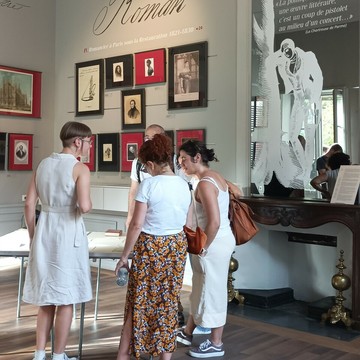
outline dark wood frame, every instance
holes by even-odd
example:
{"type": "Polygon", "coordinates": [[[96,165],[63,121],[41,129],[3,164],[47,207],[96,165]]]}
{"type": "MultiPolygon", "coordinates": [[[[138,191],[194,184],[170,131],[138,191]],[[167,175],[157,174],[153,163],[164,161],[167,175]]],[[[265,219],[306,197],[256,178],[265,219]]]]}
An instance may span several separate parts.
{"type": "Polygon", "coordinates": [[[102,115],[104,112],[104,60],[102,59],[94,60],[75,64],[76,70],[75,74],[76,86],[76,97],[75,101],[76,107],[75,116],[102,115]]]}
{"type": "Polygon", "coordinates": [[[169,62],[168,71],[168,109],[188,108],[197,107],[207,107],[208,69],[208,44],[207,41],[169,48],[168,53],[169,62]],[[185,84],[186,74],[179,69],[187,60],[190,64],[190,74],[191,78],[185,84]]]}
{"type": "Polygon", "coordinates": [[[20,134],[10,133],[8,139],[9,150],[8,151],[8,170],[17,171],[28,171],[32,170],[33,160],[33,134],[20,134]],[[21,156],[17,156],[17,148],[18,146],[23,148],[25,145],[25,155],[21,156]]]}
{"type": "Polygon", "coordinates": [[[98,139],[97,140],[98,144],[97,148],[98,152],[98,171],[111,171],[115,172],[120,170],[119,153],[119,133],[106,133],[102,134],[97,134],[98,139]],[[109,159],[105,158],[104,146],[106,146],[109,145],[110,153],[111,155],[109,159]]]}
{"type": "Polygon", "coordinates": [[[121,133],[121,171],[124,172],[130,172],[131,170],[132,165],[132,161],[137,157],[138,151],[143,143],[144,136],[144,132],[133,132],[131,133],[121,133]],[[130,156],[129,155],[129,146],[136,146],[135,152],[130,156]]]}
{"type": "Polygon", "coordinates": [[[92,135],[91,138],[92,144],[90,148],[89,147],[89,152],[87,157],[81,157],[78,159],[86,165],[87,165],[90,171],[92,172],[96,171],[96,150],[95,152],[96,146],[96,135],[92,135]]]}
{"type": "Polygon", "coordinates": [[[133,90],[122,90],[122,129],[124,130],[141,129],[145,129],[146,122],[145,99],[145,89],[137,89],[133,90]],[[138,118],[135,122],[129,117],[128,112],[130,108],[130,103],[134,99],[136,103],[136,107],[139,111],[138,118]]]}
{"type": "Polygon", "coordinates": [[[41,81],[42,73],[36,71],[14,68],[0,65],[0,89],[6,86],[5,81],[9,85],[6,87],[11,87],[15,88],[15,83],[17,87],[19,87],[24,96],[22,99],[26,104],[21,103],[21,109],[19,104],[0,104],[0,114],[3,115],[17,116],[37,118],[41,118],[41,81]]]}
{"type": "Polygon", "coordinates": [[[166,64],[166,52],[164,48],[160,49],[149,51],[137,53],[135,55],[135,85],[139,85],[157,83],[166,82],[165,62],[166,64]],[[148,59],[152,59],[152,63],[153,75],[147,75],[146,68],[146,62],[148,59]]]}
{"type": "Polygon", "coordinates": [[[0,171],[6,169],[7,159],[7,137],[8,139],[7,133],[0,132],[0,171]]]}
{"type": "Polygon", "coordinates": [[[192,129],[188,130],[177,130],[176,133],[176,146],[177,152],[183,143],[184,142],[190,139],[195,139],[201,141],[205,143],[205,129],[192,129]]]}
{"type": "Polygon", "coordinates": [[[133,86],[133,54],[128,54],[130,55],[126,55],[111,57],[105,59],[106,83],[106,89],[125,87],[129,87],[133,86]],[[120,67],[122,63],[122,75],[119,80],[115,80],[114,67],[118,64],[120,67]]]}

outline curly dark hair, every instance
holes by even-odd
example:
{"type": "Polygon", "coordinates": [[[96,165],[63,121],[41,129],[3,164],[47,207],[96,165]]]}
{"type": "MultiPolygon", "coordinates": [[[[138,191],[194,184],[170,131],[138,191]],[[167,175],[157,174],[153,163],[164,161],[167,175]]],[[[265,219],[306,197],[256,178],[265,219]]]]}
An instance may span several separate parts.
{"type": "Polygon", "coordinates": [[[198,140],[192,139],[190,139],[182,144],[179,149],[179,151],[183,151],[193,158],[199,153],[200,154],[202,158],[202,162],[206,165],[211,161],[215,161],[217,162],[218,160],[213,149],[208,149],[204,143],[198,140]]]}
{"type": "Polygon", "coordinates": [[[153,162],[160,165],[164,165],[166,164],[170,165],[172,161],[172,156],[173,152],[171,139],[167,135],[163,134],[155,134],[153,138],[143,143],[139,151],[138,157],[141,163],[144,164],[149,161],[153,162]]]}
{"type": "Polygon", "coordinates": [[[339,169],[341,165],[350,165],[350,157],[348,154],[340,152],[333,154],[328,160],[328,166],[333,170],[339,169]]]}

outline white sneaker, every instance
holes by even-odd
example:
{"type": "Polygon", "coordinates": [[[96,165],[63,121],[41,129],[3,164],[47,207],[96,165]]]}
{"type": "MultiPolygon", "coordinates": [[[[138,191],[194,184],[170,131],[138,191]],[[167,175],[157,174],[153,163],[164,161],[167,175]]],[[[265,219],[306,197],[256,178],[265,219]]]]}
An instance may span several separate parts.
{"type": "Polygon", "coordinates": [[[55,360],[78,360],[78,358],[77,357],[73,357],[69,358],[66,354],[67,353],[62,353],[64,354],[57,354],[53,355],[52,359],[55,360]]]}
{"type": "Polygon", "coordinates": [[[196,327],[193,332],[193,335],[200,335],[207,334],[211,334],[211,328],[205,328],[201,326],[196,326],[196,327]]]}

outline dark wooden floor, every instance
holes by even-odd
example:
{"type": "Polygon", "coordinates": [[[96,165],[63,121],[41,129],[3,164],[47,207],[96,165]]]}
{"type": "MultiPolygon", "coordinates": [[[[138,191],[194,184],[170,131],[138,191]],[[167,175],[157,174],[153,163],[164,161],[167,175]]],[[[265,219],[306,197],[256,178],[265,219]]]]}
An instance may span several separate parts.
{"type": "MultiPolygon", "coordinates": [[[[229,315],[224,334],[225,354],[224,359],[269,360],[345,360],[360,359],[360,338],[347,342],[297,331],[247,319],[239,316],[229,315]]],[[[116,358],[119,336],[123,320],[122,314],[126,290],[116,286],[112,272],[103,270],[102,274],[101,293],[99,305],[99,315],[98,320],[94,321],[94,300],[86,305],[86,314],[84,340],[82,360],[112,360],[116,358]]],[[[0,269],[0,290],[1,294],[0,317],[0,360],[24,360],[32,359],[35,341],[35,325],[37,309],[31,305],[23,304],[21,308],[21,317],[16,319],[16,307],[18,276],[18,268],[0,269]]],[[[77,355],[79,322],[78,316],[73,322],[67,351],[69,355],[77,355]]],[[[187,347],[180,345],[171,359],[191,359],[186,353],[187,347]]],[[[186,314],[188,292],[183,290],[182,300],[186,314]]],[[[206,335],[196,335],[193,343],[198,343],[205,339],[206,335]]],[[[93,275],[94,280],[96,275],[94,270],[93,275]]]]}

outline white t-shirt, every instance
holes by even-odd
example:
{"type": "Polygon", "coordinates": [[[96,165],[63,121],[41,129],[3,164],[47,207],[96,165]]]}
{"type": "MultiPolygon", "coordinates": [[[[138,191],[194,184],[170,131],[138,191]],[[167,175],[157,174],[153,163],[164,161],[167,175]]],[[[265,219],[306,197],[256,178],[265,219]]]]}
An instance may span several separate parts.
{"type": "Polygon", "coordinates": [[[187,215],[191,200],[191,194],[189,188],[188,183],[178,176],[160,175],[147,178],[140,183],[138,192],[134,200],[147,204],[148,208],[142,230],[143,232],[154,235],[167,235],[179,233],[185,224],[187,215]]]}

